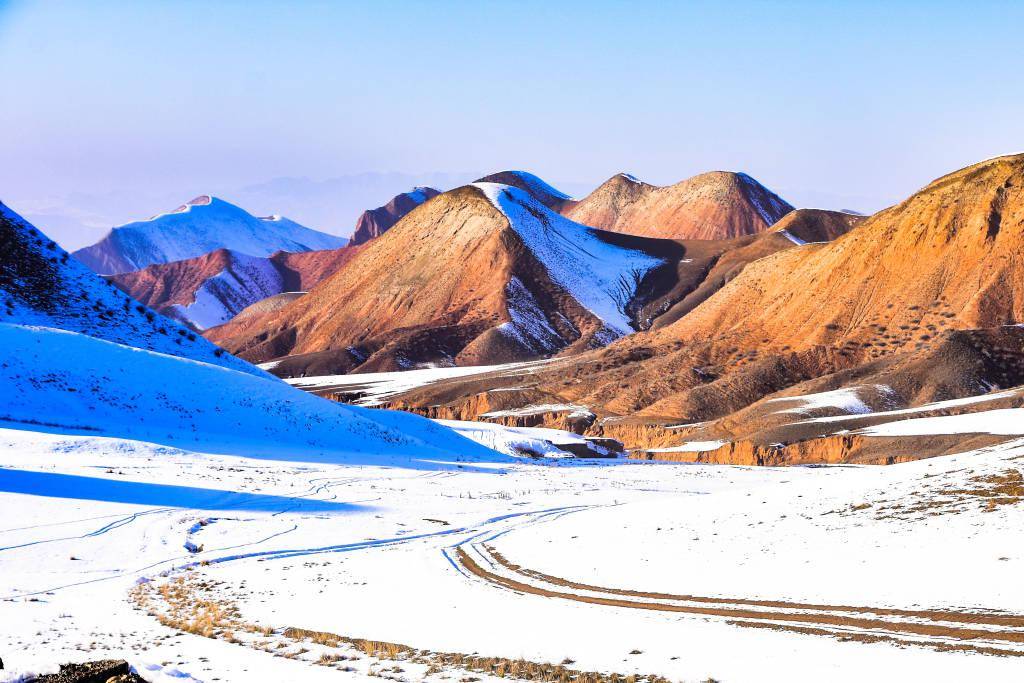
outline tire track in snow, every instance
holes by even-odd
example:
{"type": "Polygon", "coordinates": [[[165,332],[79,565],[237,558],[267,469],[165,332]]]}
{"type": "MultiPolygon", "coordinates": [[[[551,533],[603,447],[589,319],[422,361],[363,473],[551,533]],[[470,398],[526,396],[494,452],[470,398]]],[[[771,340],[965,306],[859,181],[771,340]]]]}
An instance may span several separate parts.
{"type": "Polygon", "coordinates": [[[761,600],[669,594],[595,586],[552,576],[514,564],[485,542],[474,539],[454,546],[451,560],[459,565],[463,574],[481,579],[504,590],[550,598],[570,600],[603,606],[665,612],[723,619],[735,626],[764,628],[867,642],[884,642],[1005,656],[1024,657],[1024,615],[987,611],[922,610],[801,603],[778,600],[761,600]]]}

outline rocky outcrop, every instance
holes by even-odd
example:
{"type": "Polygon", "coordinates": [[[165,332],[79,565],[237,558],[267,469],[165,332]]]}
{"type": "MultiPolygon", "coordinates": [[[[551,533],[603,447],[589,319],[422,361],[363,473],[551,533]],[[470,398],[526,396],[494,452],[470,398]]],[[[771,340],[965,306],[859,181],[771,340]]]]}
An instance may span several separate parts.
{"type": "Polygon", "coordinates": [[[99,661],[64,664],[60,665],[59,673],[53,674],[40,675],[29,679],[32,683],[145,683],[145,679],[132,671],[130,665],[124,660],[101,660],[99,661]]]}
{"type": "Polygon", "coordinates": [[[632,451],[629,456],[634,459],[753,466],[782,466],[816,464],[841,464],[886,465],[908,462],[987,447],[1003,442],[1008,437],[988,434],[962,434],[893,438],[870,437],[853,434],[834,435],[787,444],[762,444],[745,441],[730,442],[712,450],[696,452],[654,452],[642,450],[632,451]]]}

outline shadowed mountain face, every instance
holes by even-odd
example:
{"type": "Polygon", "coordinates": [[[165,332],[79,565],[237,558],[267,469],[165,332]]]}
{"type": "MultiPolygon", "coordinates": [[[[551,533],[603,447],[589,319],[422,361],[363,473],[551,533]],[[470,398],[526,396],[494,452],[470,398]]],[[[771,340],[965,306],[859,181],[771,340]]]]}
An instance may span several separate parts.
{"type": "Polygon", "coordinates": [[[359,218],[350,242],[351,245],[359,245],[383,234],[408,213],[426,201],[440,194],[438,190],[428,187],[416,187],[412,191],[398,194],[386,204],[378,208],[365,211],[359,218]]]}
{"type": "MultiPolygon", "coordinates": [[[[601,348],[555,362],[520,378],[506,374],[489,386],[478,377],[460,387],[457,380],[395,398],[396,402],[443,416],[471,417],[475,411],[532,404],[585,405],[600,416],[622,417],[594,430],[650,446],[650,433],[637,424],[700,423],[659,437],[679,441],[749,440],[748,446],[729,446],[700,457],[715,462],[890,461],[944,452],[951,440],[891,442],[889,455],[854,439],[796,448],[807,439],[823,439],[848,425],[849,414],[922,407],[937,401],[954,400],[1024,383],[1024,233],[1024,155],[996,158],[941,177],[900,204],[867,218],[821,211],[794,211],[770,230],[708,261],[708,272],[687,295],[666,306],[650,328],[601,348]],[[807,394],[822,398],[792,399],[807,394]]],[[[1001,402],[1019,406],[1023,400],[1016,393],[1001,402]]]]}
{"type": "Polygon", "coordinates": [[[215,197],[202,195],[168,213],[114,228],[97,244],[75,251],[74,257],[100,274],[117,274],[137,270],[153,264],[166,263],[195,257],[223,248],[254,256],[268,256],[278,251],[295,252],[339,248],[346,243],[346,239],[312,230],[280,216],[256,217],[238,207],[215,197]]]}
{"type": "Polygon", "coordinates": [[[652,237],[679,239],[726,239],[763,232],[794,208],[745,173],[712,172],[699,175],[670,186],[660,187],[645,183],[628,174],[620,174],[611,178],[582,200],[562,207],[562,212],[574,221],[605,230],[652,237]]]}

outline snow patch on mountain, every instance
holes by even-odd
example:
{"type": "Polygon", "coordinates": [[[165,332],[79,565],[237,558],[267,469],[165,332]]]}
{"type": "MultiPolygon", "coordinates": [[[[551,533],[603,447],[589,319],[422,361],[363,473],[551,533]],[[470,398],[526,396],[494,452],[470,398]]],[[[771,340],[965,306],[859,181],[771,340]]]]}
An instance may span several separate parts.
{"type": "MultiPolygon", "coordinates": [[[[553,361],[545,360],[478,366],[423,367],[411,370],[376,373],[358,373],[342,375],[330,375],[287,378],[285,382],[305,390],[329,391],[349,395],[357,405],[374,406],[384,403],[399,394],[449,379],[491,374],[499,377],[529,375],[541,370],[553,361]]],[[[281,361],[261,365],[268,370],[281,361]]]]}
{"type": "Polygon", "coordinates": [[[193,303],[186,305],[177,304],[173,306],[175,315],[202,330],[225,323],[247,307],[266,298],[280,293],[284,287],[284,279],[269,259],[232,252],[230,266],[204,282],[196,292],[193,303]]]}
{"type": "Polygon", "coordinates": [[[548,209],[527,193],[517,188],[497,183],[474,183],[495,207],[504,214],[512,228],[544,266],[551,278],[597,318],[604,322],[608,340],[631,333],[633,329],[626,307],[635,294],[637,285],[647,271],[661,264],[661,260],[642,252],[613,245],[601,239],[599,231],[576,223],[548,209]]]}
{"type": "Polygon", "coordinates": [[[798,246],[803,246],[807,244],[807,242],[796,236],[787,230],[781,230],[780,234],[789,240],[793,243],[798,246]]]}
{"type": "Polygon", "coordinates": [[[534,196],[541,196],[545,195],[561,200],[571,199],[571,197],[552,186],[534,174],[525,171],[518,170],[509,172],[519,178],[534,196]]]}
{"type": "Polygon", "coordinates": [[[431,197],[430,192],[437,192],[433,188],[423,187],[416,187],[411,191],[404,193],[406,196],[417,204],[421,204],[431,197]]]}
{"type": "Polygon", "coordinates": [[[894,391],[886,385],[869,385],[864,387],[860,386],[848,387],[830,391],[791,397],[781,397],[767,400],[766,403],[790,402],[799,403],[797,407],[788,408],[780,411],[782,413],[804,413],[809,411],[827,408],[835,408],[843,411],[847,414],[863,414],[871,412],[871,408],[860,398],[859,393],[862,389],[869,389],[880,395],[891,395],[894,391]]]}
{"type": "Polygon", "coordinates": [[[437,422],[478,443],[499,452],[512,456],[573,457],[572,453],[562,449],[560,445],[588,446],[601,451],[594,451],[600,455],[608,455],[607,450],[587,442],[584,438],[567,431],[546,428],[510,427],[495,423],[451,420],[436,420],[437,422]]]}
{"type": "Polygon", "coordinates": [[[774,193],[770,191],[749,175],[741,172],[736,175],[746,187],[746,194],[766,225],[772,225],[793,208],[774,193]]]}
{"type": "Polygon", "coordinates": [[[506,286],[507,309],[512,321],[500,325],[497,329],[503,334],[515,340],[525,348],[530,349],[538,353],[548,353],[561,348],[564,344],[562,339],[551,326],[535,298],[518,277],[513,276],[506,286]]]}
{"type": "Polygon", "coordinates": [[[1024,408],[1007,408],[954,415],[929,417],[901,420],[863,428],[853,433],[865,436],[884,437],[900,437],[965,434],[1024,435],[1024,408]]]}

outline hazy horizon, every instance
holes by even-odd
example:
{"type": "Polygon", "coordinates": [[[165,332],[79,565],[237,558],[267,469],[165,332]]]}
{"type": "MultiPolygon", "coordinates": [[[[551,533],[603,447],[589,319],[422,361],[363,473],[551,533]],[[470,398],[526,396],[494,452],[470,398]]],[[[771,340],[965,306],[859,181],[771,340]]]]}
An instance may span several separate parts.
{"type": "Polygon", "coordinates": [[[809,2],[660,5],[615,2],[501,5],[306,3],[290,6],[268,3],[0,2],[0,68],[9,104],[1,110],[0,198],[71,248],[91,242],[111,226],[164,211],[202,192],[217,194],[256,213],[277,212],[324,231],[347,235],[357,214],[416,184],[455,184],[508,167],[529,170],[576,196],[622,170],[663,185],[709,170],[745,171],[795,205],[872,212],[903,198],[934,178],[982,159],[1019,150],[1024,94],[1006,86],[1006,75],[1020,71],[1024,57],[1012,50],[1024,8],[1010,3],[904,3],[827,7],[809,2]]]}

